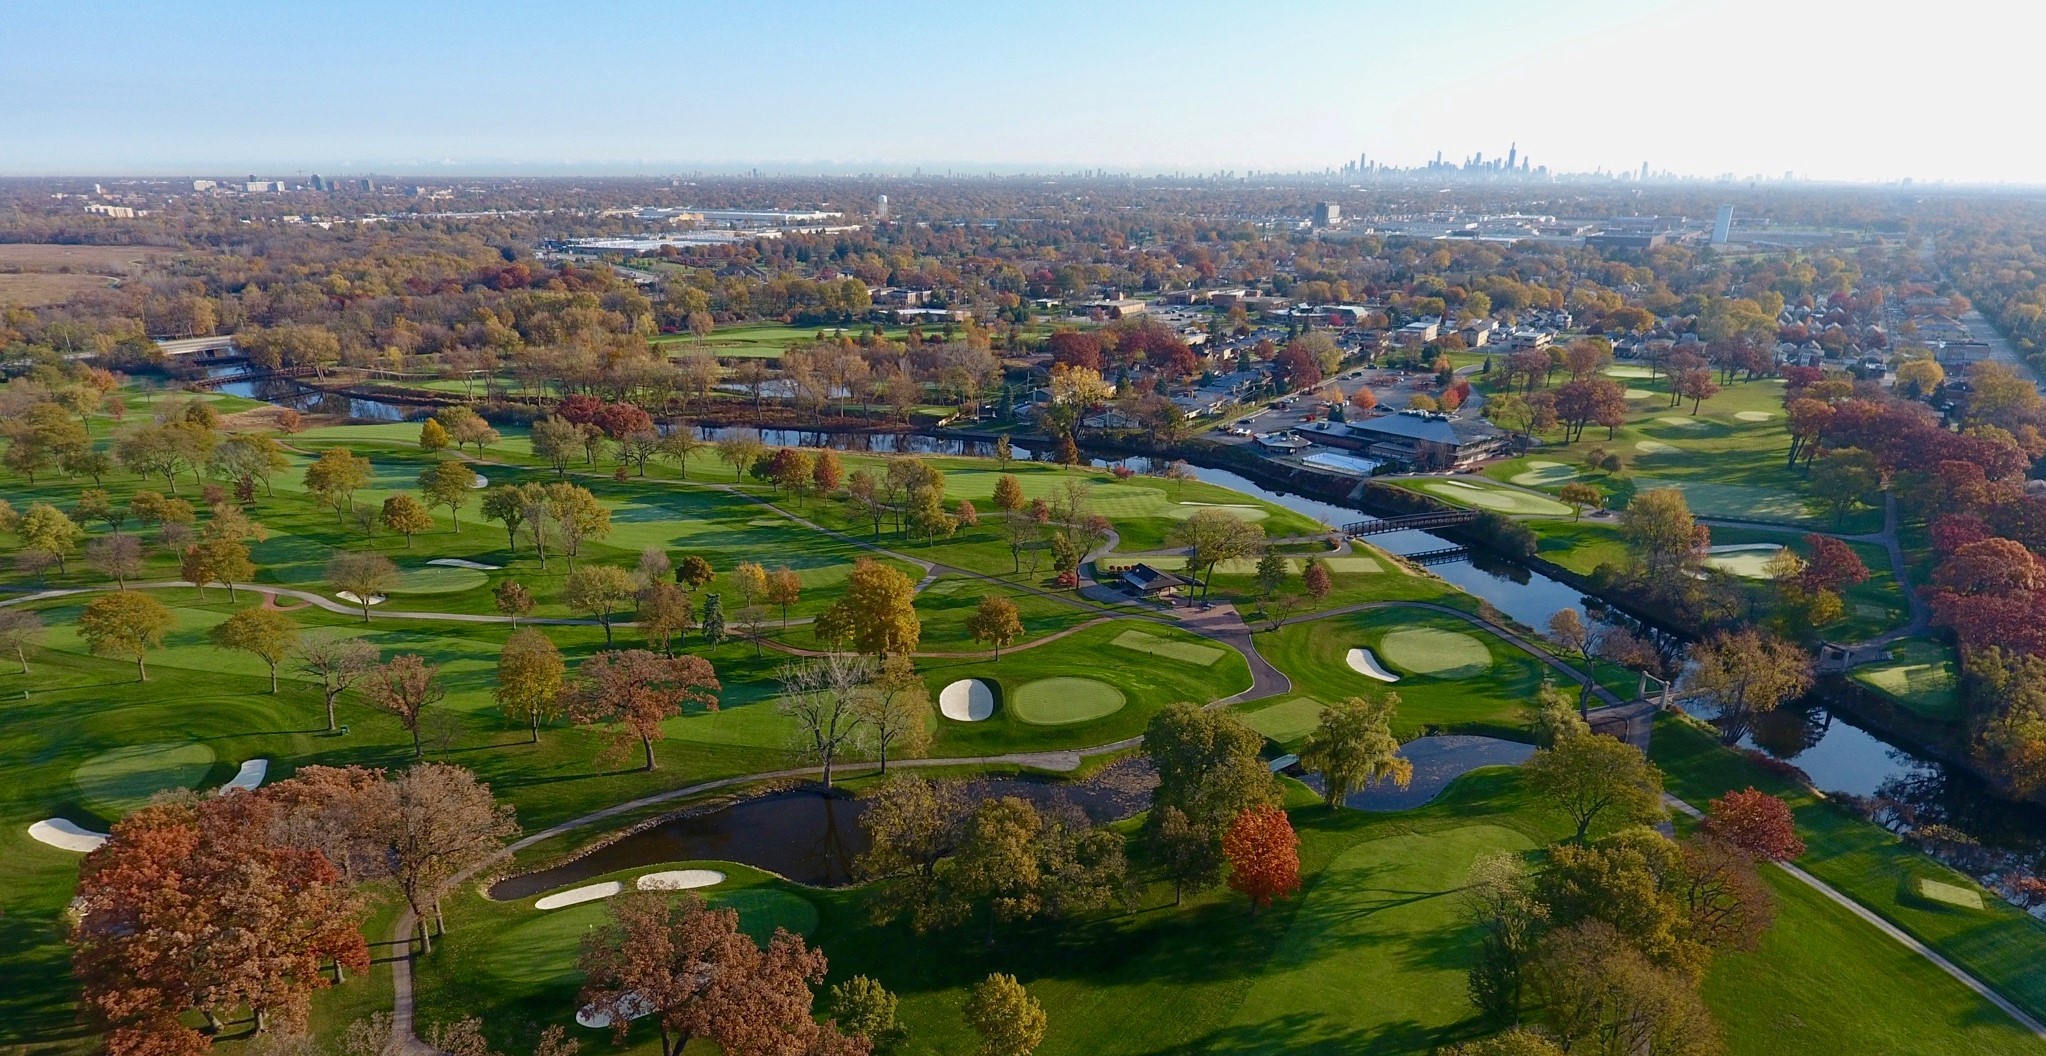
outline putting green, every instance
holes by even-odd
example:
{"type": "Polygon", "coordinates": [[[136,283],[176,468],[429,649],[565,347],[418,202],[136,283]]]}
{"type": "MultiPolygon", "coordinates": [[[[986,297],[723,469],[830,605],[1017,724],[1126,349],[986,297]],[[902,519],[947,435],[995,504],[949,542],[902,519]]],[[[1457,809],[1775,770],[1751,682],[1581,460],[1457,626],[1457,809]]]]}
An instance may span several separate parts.
{"type": "Polygon", "coordinates": [[[1529,461],[1527,470],[1511,477],[1510,482],[1518,485],[1534,487],[1555,486],[1576,479],[1579,475],[1578,469],[1566,464],[1550,461],[1529,461]]]}
{"type": "Polygon", "coordinates": [[[1852,678],[1895,698],[1925,708],[1944,710],[1952,708],[1955,702],[1955,674],[1953,660],[1946,647],[1934,642],[1906,641],[1891,648],[1892,663],[1855,668],[1852,678]]]}
{"type": "Polygon", "coordinates": [[[1679,453],[1680,448],[1672,444],[1651,440],[1641,440],[1634,445],[1638,453],[1649,455],[1662,455],[1679,453]]]}
{"type": "Polygon", "coordinates": [[[1484,642],[1469,634],[1429,627],[1412,627],[1389,632],[1376,650],[1384,662],[1409,674],[1447,679],[1465,678],[1489,670],[1492,664],[1491,654],[1484,642]]]}
{"type": "Polygon", "coordinates": [[[1270,706],[1242,716],[1246,724],[1257,732],[1274,741],[1285,743],[1304,737],[1315,729],[1319,722],[1323,706],[1320,701],[1307,697],[1301,697],[1270,706]]]}
{"type": "Polygon", "coordinates": [[[1647,367],[1624,365],[1613,365],[1606,368],[1601,372],[1608,376],[1617,378],[1648,379],[1654,376],[1654,371],[1647,367]]]}
{"type": "Polygon", "coordinates": [[[1436,481],[1422,485],[1425,491],[1458,503],[1509,514],[1563,516],[1573,512],[1567,507],[1546,497],[1502,489],[1486,488],[1460,481],[1436,481]]]}
{"type": "MultiPolygon", "coordinates": [[[[608,923],[608,900],[599,900],[545,912],[538,912],[500,932],[492,945],[492,955],[477,962],[484,974],[521,987],[569,985],[581,980],[577,962],[583,936],[608,923]]],[[[739,911],[741,929],[758,941],[767,942],[777,926],[799,933],[814,933],[819,919],[817,907],[800,895],[772,888],[747,888],[705,897],[712,907],[728,907],[739,911]]]]}
{"type": "Polygon", "coordinates": [[[466,568],[439,566],[423,566],[402,570],[389,592],[395,594],[440,594],[461,592],[485,585],[488,581],[488,575],[480,570],[466,568]]]}
{"type": "Polygon", "coordinates": [[[1139,630],[1129,630],[1111,640],[1111,644],[1122,648],[1151,654],[1180,662],[1203,666],[1212,665],[1224,655],[1224,650],[1220,648],[1156,636],[1139,630]]]}
{"type": "Polygon", "coordinates": [[[80,764],[73,772],[73,781],[86,806],[111,821],[145,805],[153,795],[163,790],[192,788],[202,780],[216,757],[211,746],[188,742],[163,742],[130,746],[102,753],[80,764]]]}
{"type": "Polygon", "coordinates": [[[1215,504],[1192,502],[1184,502],[1170,506],[1164,511],[1164,515],[1173,519],[1184,520],[1203,510],[1216,509],[1228,512],[1243,520],[1252,522],[1264,520],[1269,516],[1269,511],[1261,507],[1249,505],[1215,504]]]}
{"type": "Polygon", "coordinates": [[[1787,490],[1757,486],[1674,479],[1636,478],[1636,493],[1671,486],[1682,491],[1693,513],[1699,516],[1712,516],[1755,520],[1812,523],[1826,520],[1822,515],[1814,514],[1801,497],[1787,490]]]}
{"type": "Polygon", "coordinates": [[[1126,699],[1120,690],[1104,682],[1086,678],[1063,676],[1032,681],[1016,691],[1012,709],[1020,721],[1035,725],[1059,725],[1086,722],[1114,713],[1125,705],[1126,699]]]}
{"type": "Polygon", "coordinates": [[[1746,422],[1767,422],[1776,416],[1772,412],[1748,410],[1736,412],[1733,416],[1738,420],[1746,422]]]}
{"type": "Polygon", "coordinates": [[[1653,391],[1636,388],[1626,388],[1623,392],[1623,398],[1630,400],[1637,400],[1650,398],[1659,395],[1653,391]]]}
{"type": "Polygon", "coordinates": [[[1710,423],[1693,417],[1677,416],[1659,416],[1654,420],[1670,427],[1688,429],[1699,429],[1708,427],[1710,423]]]}

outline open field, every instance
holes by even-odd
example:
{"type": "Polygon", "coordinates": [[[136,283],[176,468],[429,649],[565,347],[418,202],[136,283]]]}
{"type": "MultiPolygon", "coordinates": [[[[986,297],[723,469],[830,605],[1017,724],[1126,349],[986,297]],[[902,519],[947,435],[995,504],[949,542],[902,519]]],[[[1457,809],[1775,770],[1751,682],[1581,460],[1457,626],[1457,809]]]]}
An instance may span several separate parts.
{"type": "Polygon", "coordinates": [[[52,272],[70,270],[124,271],[145,261],[172,255],[174,251],[160,247],[142,246],[82,245],[42,243],[0,243],[0,271],[33,271],[52,272]]]}
{"type": "Polygon", "coordinates": [[[0,273],[0,306],[39,307],[64,303],[83,293],[107,288],[112,281],[104,276],[93,274],[0,273]]]}

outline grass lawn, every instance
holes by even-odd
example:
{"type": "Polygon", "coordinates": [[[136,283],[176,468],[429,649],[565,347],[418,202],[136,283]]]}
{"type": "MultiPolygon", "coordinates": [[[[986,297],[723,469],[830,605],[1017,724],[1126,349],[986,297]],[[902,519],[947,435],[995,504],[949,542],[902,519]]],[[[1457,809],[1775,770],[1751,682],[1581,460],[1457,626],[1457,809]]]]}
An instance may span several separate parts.
{"type": "Polygon", "coordinates": [[[1011,708],[1017,719],[1033,725],[1064,725],[1091,721],[1114,713],[1125,705],[1126,697],[1113,686],[1095,679],[1064,676],[1025,682],[1014,691],[1011,708]]]}
{"type": "Polygon", "coordinates": [[[1924,717],[1941,721],[1958,722],[1962,717],[1957,691],[1953,649],[1941,641],[1914,638],[1901,641],[1890,647],[1891,662],[1858,667],[1850,674],[1853,679],[1924,717]]]}
{"type": "Polygon", "coordinates": [[[1488,483],[1476,478],[1459,477],[1447,479],[1400,480],[1393,483],[1454,505],[1518,516],[1569,516],[1572,512],[1570,507],[1541,495],[1488,483]]]}
{"type": "MultiPolygon", "coordinates": [[[[1542,664],[1487,632],[1449,616],[1382,608],[1300,623],[1258,635],[1258,648],[1265,658],[1291,678],[1295,692],[1322,704],[1351,697],[1397,693],[1402,702],[1394,726],[1404,740],[1430,727],[1524,739],[1528,705],[1546,670],[1542,664]],[[1368,647],[1403,678],[1390,686],[1351,670],[1345,659],[1349,648],[1368,647]]],[[[1256,706],[1245,717],[1256,724],[1260,713],[1272,707],[1303,709],[1290,698],[1256,706]]],[[[1281,728],[1290,728],[1290,721],[1274,719],[1281,728]]]]}

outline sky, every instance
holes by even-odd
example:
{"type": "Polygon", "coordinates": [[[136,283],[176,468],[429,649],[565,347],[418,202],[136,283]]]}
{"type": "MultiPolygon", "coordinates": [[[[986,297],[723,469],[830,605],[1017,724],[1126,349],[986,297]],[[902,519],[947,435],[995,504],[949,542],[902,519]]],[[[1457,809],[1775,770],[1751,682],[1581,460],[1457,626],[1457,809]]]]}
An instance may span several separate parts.
{"type": "Polygon", "coordinates": [[[1188,172],[1321,170],[1364,155],[1399,167],[1518,150],[1557,171],[1654,169],[1683,175],[2046,184],[2046,140],[2032,128],[2042,96],[2031,51],[2046,23],[2046,6],[2027,0],[1536,0],[1265,0],[838,2],[819,0],[578,0],[572,3],[353,0],[142,3],[119,0],[0,0],[0,174],[139,175],[533,173],[1076,171],[1188,172]]]}

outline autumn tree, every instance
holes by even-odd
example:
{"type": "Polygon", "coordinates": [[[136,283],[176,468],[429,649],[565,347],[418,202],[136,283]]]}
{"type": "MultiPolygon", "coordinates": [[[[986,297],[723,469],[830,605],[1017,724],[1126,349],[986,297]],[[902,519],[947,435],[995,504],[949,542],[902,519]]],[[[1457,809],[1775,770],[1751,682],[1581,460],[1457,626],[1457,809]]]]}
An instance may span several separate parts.
{"type": "Polygon", "coordinates": [[[1573,521],[1581,519],[1582,512],[1587,508],[1596,509],[1603,508],[1606,496],[1600,489],[1592,485],[1577,481],[1573,481],[1563,485],[1558,494],[1561,501],[1573,509],[1573,521]]]}
{"type": "Polygon", "coordinates": [[[966,1021],[981,1038],[976,1056],[1030,1056],[1042,1042],[1046,1030],[1047,1018],[1041,1005],[1014,976],[996,973],[972,987],[963,1011],[966,1021]]]}
{"type": "Polygon", "coordinates": [[[1809,657],[1795,645],[1751,628],[1714,635],[1692,651],[1693,664],[1684,676],[1685,687],[1710,697],[1716,706],[1723,741],[1734,744],[1749,730],[1755,717],[1807,692],[1813,684],[1809,657]]]}
{"type": "Polygon", "coordinates": [[[680,586],[671,582],[652,582],[641,588],[637,595],[637,617],[641,633],[650,647],[671,656],[673,641],[687,633],[695,623],[694,603],[690,594],[680,586]]]}
{"type": "Polygon", "coordinates": [[[855,975],[829,988],[826,1011],[840,1029],[853,1036],[866,1039],[876,1052],[886,1051],[904,1040],[907,1032],[898,1019],[898,998],[875,980],[865,975],[855,975]]]}
{"type": "Polygon", "coordinates": [[[927,751],[932,738],[929,724],[931,708],[928,688],[909,656],[897,653],[883,656],[865,690],[854,700],[861,744],[877,756],[883,776],[887,773],[890,754],[904,758],[921,758],[927,751]]]}
{"type": "Polygon", "coordinates": [[[1017,796],[983,799],[964,820],[958,850],[946,869],[947,895],[955,901],[954,919],[967,920],[981,906],[987,944],[994,944],[997,924],[1043,917],[1059,918],[1126,901],[1128,890],[1123,836],[1111,829],[1093,826],[1084,813],[1068,804],[1043,811],[1017,796]]]}
{"type": "Polygon", "coordinates": [[[388,849],[392,877],[418,924],[423,952],[431,954],[433,934],[446,934],[440,899],[454,879],[495,859],[520,831],[511,805],[497,802],[488,786],[467,769],[442,763],[419,762],[387,783],[388,800],[378,815],[380,839],[388,849]]]}
{"type": "Polygon", "coordinates": [[[1681,574],[1696,563],[1703,548],[1703,533],[1690,512],[1682,491],[1673,487],[1637,493],[1618,517],[1621,533],[1645,573],[1651,577],[1666,582],[1681,574]]]}
{"type": "Polygon", "coordinates": [[[686,555],[675,569],[675,581],[693,592],[712,582],[717,574],[708,560],[701,555],[686,555]]]}
{"type": "Polygon", "coordinates": [[[955,853],[963,834],[963,823],[971,808],[961,784],[935,783],[916,775],[897,772],[866,798],[867,809],[860,814],[858,822],[869,844],[855,863],[855,873],[868,884],[868,906],[874,920],[881,925],[906,917],[915,930],[921,933],[952,922],[956,903],[946,898],[941,864],[955,853]]]}
{"type": "Polygon", "coordinates": [[[430,453],[442,451],[453,444],[453,438],[449,431],[437,420],[429,418],[422,424],[418,441],[419,448],[430,453]]]}
{"type": "MultiPolygon", "coordinates": [[[[564,482],[545,485],[545,518],[557,532],[572,573],[584,542],[608,538],[612,530],[610,511],[585,488],[564,482]]],[[[529,509],[528,525],[540,523],[529,509]]]]}
{"type": "Polygon", "coordinates": [[[921,622],[914,609],[914,582],[901,571],[868,558],[859,558],[849,576],[844,595],[817,617],[814,626],[819,640],[836,645],[846,645],[863,654],[914,653],[921,636],[921,622]]]}
{"type": "Polygon", "coordinates": [[[328,733],[337,731],[336,704],[340,694],[380,665],[381,656],[376,647],[364,639],[323,634],[300,640],[295,652],[298,670],[318,680],[326,712],[328,733]]]}
{"type": "Polygon", "coordinates": [[[1159,816],[1149,835],[1152,855],[1174,887],[1174,906],[1181,905],[1185,892],[1206,890],[1221,881],[1224,862],[1218,835],[1214,830],[1195,825],[1179,807],[1159,807],[1159,816]]]}
{"type": "Polygon", "coordinates": [[[571,610],[597,619],[604,629],[607,649],[612,645],[612,616],[616,609],[634,596],[635,591],[630,574],[616,566],[586,565],[570,572],[564,583],[563,601],[571,610]]]}
{"type": "Polygon", "coordinates": [[[1695,989],[1675,973],[1656,967],[1604,922],[1592,921],[1558,930],[1546,936],[1529,968],[1529,989],[1547,1027],[1570,1045],[1568,1050],[1615,1054],[1653,1053],[1657,1056],[1717,1056],[1722,1050],[1718,1029],[1695,989]]]}
{"type": "Polygon", "coordinates": [[[403,654],[371,670],[362,680],[363,692],[372,705],[396,717],[411,735],[415,760],[423,755],[420,731],[426,709],[444,698],[447,690],[438,677],[439,668],[415,654],[403,654]]]}
{"type": "Polygon", "coordinates": [[[1661,819],[1662,774],[1638,749],[1617,739],[1586,731],[1570,730],[1557,737],[1553,746],[1538,750],[1525,767],[1529,788],[1567,816],[1575,826],[1574,838],[1582,844],[1593,823],[1605,818],[1617,824],[1648,823],[1661,819]]]}
{"type": "Polygon", "coordinates": [[[379,519],[383,526],[405,536],[407,549],[411,548],[413,536],[418,533],[431,530],[433,522],[428,508],[417,499],[407,494],[398,494],[386,498],[382,504],[379,519]]]}
{"type": "Polygon", "coordinates": [[[118,591],[100,596],[87,604],[77,619],[77,634],[94,654],[133,660],[137,665],[139,681],[147,681],[145,658],[150,650],[161,647],[165,636],[175,624],[175,618],[170,609],[143,592],[118,591]]]}
{"type": "Polygon", "coordinates": [[[802,585],[800,576],[788,566],[784,565],[767,574],[764,598],[767,603],[776,605],[780,608],[783,630],[788,627],[788,609],[800,601],[802,585]]]}
{"type": "Polygon", "coordinates": [[[1805,850],[1805,844],[1796,834],[1793,816],[1788,806],[1781,798],[1758,791],[1751,786],[1745,790],[1729,792],[1710,801],[1707,817],[1700,825],[1700,831],[1739,849],[1758,861],[1786,862],[1801,856],[1805,850]]]}
{"type": "Polygon", "coordinates": [[[38,551],[54,556],[60,572],[66,570],[65,555],[73,551],[85,534],[84,529],[61,510],[47,503],[36,502],[22,513],[13,530],[25,550],[38,551]]]}
{"type": "Polygon", "coordinates": [[[93,540],[86,545],[87,562],[95,572],[114,580],[120,588],[125,589],[126,580],[138,576],[144,568],[144,556],[141,541],[133,535],[111,534],[93,540]]]}
{"type": "Polygon", "coordinates": [[[663,722],[682,713],[685,704],[694,703],[716,711],[721,685],[709,661],[690,655],[667,658],[646,650],[601,651],[582,662],[567,690],[567,713],[579,724],[607,723],[614,729],[613,751],[623,750],[636,740],[644,750],[645,770],[657,769],[653,742],[664,737],[663,722]]]}
{"type": "Polygon", "coordinates": [[[1301,575],[1303,586],[1308,595],[1317,602],[1326,599],[1333,589],[1333,580],[1328,563],[1317,556],[1309,559],[1303,567],[1301,575]]]}
{"type": "Polygon", "coordinates": [[[446,459],[419,474],[418,485],[428,507],[445,507],[449,509],[454,532],[459,535],[459,513],[474,497],[478,475],[465,464],[455,459],[446,459]]]}
{"type": "Polygon", "coordinates": [[[356,456],[342,448],[327,448],[304,472],[303,485],[306,492],[344,517],[354,510],[353,494],[368,485],[373,477],[369,459],[356,456]]]}
{"type": "Polygon", "coordinates": [[[24,676],[30,672],[26,653],[41,643],[46,629],[43,618],[36,612],[17,608],[0,609],[0,653],[14,654],[24,676]]]}
{"type": "Polygon", "coordinates": [[[352,600],[361,607],[365,624],[370,622],[370,607],[397,583],[397,568],[389,559],[379,554],[363,552],[344,551],[328,561],[324,574],[328,585],[337,591],[353,595],[352,600]]]}
{"type": "Polygon", "coordinates": [[[528,616],[534,609],[535,601],[529,590],[516,580],[508,579],[500,582],[493,592],[494,606],[500,614],[508,616],[513,627],[517,628],[517,621],[522,617],[528,616]]]}
{"type": "Polygon", "coordinates": [[[239,610],[209,631],[209,638],[218,648],[248,652],[264,662],[268,666],[272,695],[278,692],[277,670],[279,665],[291,655],[298,645],[299,631],[296,621],[281,611],[259,607],[239,610]]]}
{"type": "Polygon", "coordinates": [[[1254,913],[1270,905],[1273,901],[1289,897],[1300,885],[1297,837],[1285,812],[1276,806],[1266,805],[1244,810],[1230,823],[1221,840],[1229,871],[1228,886],[1250,898],[1254,913]]]}
{"type": "Polygon", "coordinates": [[[993,502],[996,509],[1004,513],[1012,513],[1022,509],[1028,504],[1018,477],[1005,473],[999,476],[993,491],[993,502]]]}
{"type": "Polygon", "coordinates": [[[1022,634],[1024,630],[1017,607],[1009,598],[994,594],[989,594],[982,597],[975,610],[966,620],[966,629],[972,640],[989,644],[993,647],[995,659],[999,660],[1001,650],[1022,634]]]}
{"type": "Polygon", "coordinates": [[[1351,794],[1385,782],[1404,789],[1412,782],[1413,764],[1399,753],[1400,743],[1390,727],[1400,702],[1397,694],[1390,694],[1377,701],[1356,697],[1322,709],[1316,728],[1309,734],[1300,751],[1302,767],[1322,778],[1324,802],[1332,809],[1340,808],[1351,794]]]}
{"type": "Polygon", "coordinates": [[[1154,715],[1145,728],[1143,749],[1158,772],[1160,784],[1153,794],[1154,818],[1160,808],[1173,807],[1182,811],[1194,824],[1218,835],[1242,811],[1278,803],[1278,792],[1269,768],[1261,756],[1265,739],[1231,713],[1183,702],[1172,704],[1154,715]]]}
{"type": "Polygon", "coordinates": [[[533,627],[514,631],[505,641],[499,656],[494,697],[508,719],[530,723],[531,743],[537,743],[541,721],[556,714],[566,671],[560,651],[545,634],[533,627]]]}

